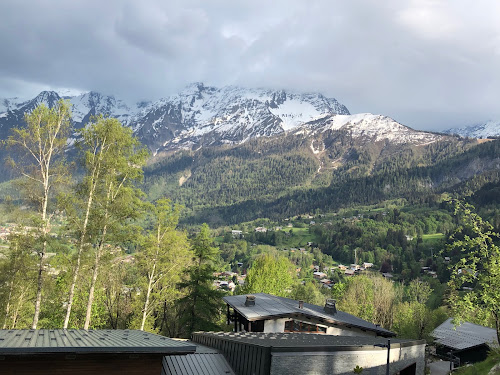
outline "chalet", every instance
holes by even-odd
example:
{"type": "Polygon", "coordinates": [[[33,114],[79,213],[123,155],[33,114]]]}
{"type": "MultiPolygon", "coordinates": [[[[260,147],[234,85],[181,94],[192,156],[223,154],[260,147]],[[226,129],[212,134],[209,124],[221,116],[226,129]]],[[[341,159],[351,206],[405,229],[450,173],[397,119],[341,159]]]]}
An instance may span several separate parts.
{"type": "Polygon", "coordinates": [[[372,268],[373,267],[373,263],[364,262],[363,264],[363,268],[368,269],[368,268],[372,268]]]}
{"type": "Polygon", "coordinates": [[[194,353],[196,349],[195,345],[137,330],[84,330],[42,329],[40,330],[0,330],[0,373],[4,375],[18,374],[33,375],[72,374],[76,375],[85,374],[102,374],[106,375],[143,374],[159,375],[162,370],[162,361],[165,356],[174,355],[183,355],[194,353]]]}
{"type": "Polygon", "coordinates": [[[498,343],[496,330],[491,328],[486,327],[467,322],[455,326],[452,322],[451,317],[432,332],[436,346],[436,353],[446,358],[452,356],[459,359],[460,364],[482,361],[486,358],[489,351],[494,348],[498,348],[498,343]]]}
{"type": "Polygon", "coordinates": [[[327,276],[328,275],[323,272],[317,271],[313,273],[313,275],[314,279],[319,280],[323,279],[327,277],[327,276]]]}
{"type": "Polygon", "coordinates": [[[258,227],[253,231],[261,233],[265,233],[267,232],[267,228],[263,227],[258,227]]]}
{"type": "Polygon", "coordinates": [[[231,233],[234,238],[239,238],[241,237],[243,232],[240,230],[232,230],[231,233]]]}
{"type": "Polygon", "coordinates": [[[254,295],[245,295],[227,296],[223,298],[227,305],[227,318],[229,324],[233,323],[235,332],[241,331],[254,332],[300,332],[319,333],[331,335],[358,336],[377,336],[388,337],[395,336],[394,333],[350,314],[337,310],[335,300],[327,300],[324,307],[282,297],[275,296],[263,293],[258,293],[254,295]]]}
{"type": "Polygon", "coordinates": [[[344,271],[344,275],[349,276],[354,276],[356,272],[355,270],[351,269],[347,269],[344,271]]]}

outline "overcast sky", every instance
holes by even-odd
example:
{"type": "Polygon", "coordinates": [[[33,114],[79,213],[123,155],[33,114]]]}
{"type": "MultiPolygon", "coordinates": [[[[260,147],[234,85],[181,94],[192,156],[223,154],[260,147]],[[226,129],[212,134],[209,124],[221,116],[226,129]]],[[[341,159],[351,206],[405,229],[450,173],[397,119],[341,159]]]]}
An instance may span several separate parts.
{"type": "Polygon", "coordinates": [[[43,89],[67,88],[84,91],[95,90],[128,100],[157,99],[173,94],[192,81],[200,81],[217,86],[232,84],[300,91],[316,91],[335,98],[347,106],[351,113],[368,112],[387,115],[406,125],[419,129],[435,130],[473,124],[500,117],[500,2],[496,0],[404,0],[96,0],[0,0],[0,97],[33,96],[43,89]]]}

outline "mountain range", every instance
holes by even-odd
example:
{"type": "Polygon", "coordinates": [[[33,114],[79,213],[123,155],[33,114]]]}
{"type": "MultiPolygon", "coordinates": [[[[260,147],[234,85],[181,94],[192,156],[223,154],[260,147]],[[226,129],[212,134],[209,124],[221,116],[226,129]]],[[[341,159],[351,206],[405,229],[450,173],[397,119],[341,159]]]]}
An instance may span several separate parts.
{"type": "MultiPolygon", "coordinates": [[[[0,100],[0,133],[5,136],[11,127],[22,124],[23,116],[41,103],[51,106],[59,99],[68,99],[72,105],[72,118],[76,128],[81,127],[97,114],[103,114],[118,118],[122,123],[133,128],[136,135],[154,153],[179,149],[195,149],[203,146],[241,143],[256,137],[271,136],[290,131],[297,133],[323,132],[327,129],[346,130],[353,136],[379,141],[385,139],[398,143],[424,144],[441,139],[441,135],[413,130],[385,116],[368,114],[359,114],[351,115],[348,109],[334,98],[328,98],[318,93],[297,93],[279,90],[252,89],[233,86],[218,88],[206,86],[202,83],[195,83],[188,86],[178,94],[152,102],[144,102],[129,104],[112,96],[91,92],[70,96],[52,91],[44,91],[31,100],[22,100],[18,98],[0,100]]],[[[468,136],[484,137],[499,134],[498,124],[490,123],[485,127],[447,132],[468,136]]]]}
{"type": "Polygon", "coordinates": [[[455,128],[449,129],[444,131],[444,133],[452,134],[456,134],[464,137],[477,138],[500,137],[500,121],[488,121],[488,122],[471,126],[459,128],[455,128]]]}
{"type": "MultiPolygon", "coordinates": [[[[6,137],[10,128],[20,125],[25,114],[41,103],[51,106],[61,98],[71,100],[74,128],[83,127],[92,116],[100,113],[118,118],[124,124],[132,128],[135,134],[150,150],[153,156],[145,172],[144,188],[150,200],[167,196],[186,207],[189,222],[208,222],[217,225],[251,220],[258,217],[283,217],[323,209],[332,210],[355,204],[373,204],[386,199],[401,198],[411,200],[424,201],[444,192],[476,191],[487,183],[498,183],[500,176],[500,140],[485,142],[449,134],[426,132],[412,129],[386,116],[366,113],[350,114],[349,110],[335,99],[316,93],[297,93],[280,90],[251,89],[232,86],[217,88],[195,82],[176,95],[156,101],[130,104],[113,97],[94,92],[71,96],[45,91],[32,100],[6,99],[0,101],[0,136],[6,137]]],[[[1,173],[4,180],[11,177],[8,173],[1,173]]]]}

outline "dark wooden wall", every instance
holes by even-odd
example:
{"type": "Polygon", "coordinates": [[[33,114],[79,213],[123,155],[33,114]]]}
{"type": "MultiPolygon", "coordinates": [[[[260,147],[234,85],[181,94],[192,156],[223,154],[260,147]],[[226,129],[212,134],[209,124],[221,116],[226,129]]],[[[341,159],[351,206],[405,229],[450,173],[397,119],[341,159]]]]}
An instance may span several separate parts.
{"type": "Polygon", "coordinates": [[[22,355],[0,356],[0,374],[5,375],[59,375],[63,374],[74,375],[90,374],[95,375],[122,375],[129,374],[160,375],[162,366],[162,354],[98,354],[38,354],[36,355],[22,355]]]}

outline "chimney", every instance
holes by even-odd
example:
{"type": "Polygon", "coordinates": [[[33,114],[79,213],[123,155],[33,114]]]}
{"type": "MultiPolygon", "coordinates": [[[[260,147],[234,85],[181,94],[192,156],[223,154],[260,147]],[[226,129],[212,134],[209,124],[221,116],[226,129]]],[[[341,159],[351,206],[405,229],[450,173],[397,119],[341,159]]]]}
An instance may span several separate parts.
{"type": "Polygon", "coordinates": [[[336,306],[336,300],[334,299],[326,299],[326,302],[324,307],[324,311],[327,313],[332,314],[336,314],[337,311],[336,306]]]}
{"type": "Polygon", "coordinates": [[[253,295],[247,295],[246,297],[245,306],[249,307],[251,306],[255,306],[255,301],[256,297],[253,295]]]}
{"type": "Polygon", "coordinates": [[[299,309],[302,309],[303,307],[304,301],[302,300],[300,300],[298,301],[299,305],[299,309]]]}

